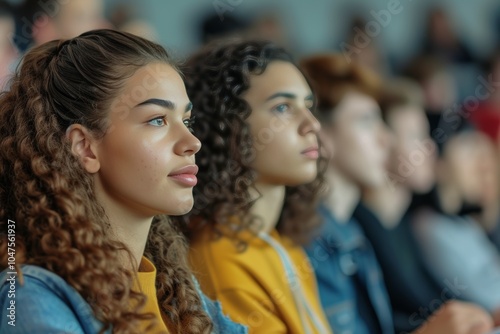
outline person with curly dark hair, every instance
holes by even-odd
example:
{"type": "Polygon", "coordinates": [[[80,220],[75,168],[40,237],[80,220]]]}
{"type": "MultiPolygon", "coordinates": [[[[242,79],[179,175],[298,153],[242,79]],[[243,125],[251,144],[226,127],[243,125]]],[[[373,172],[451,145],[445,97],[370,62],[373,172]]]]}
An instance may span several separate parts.
{"type": "Polygon", "coordinates": [[[0,304],[3,311],[0,320],[0,332],[5,333],[222,333],[245,333],[246,329],[223,316],[219,306],[203,296],[188,267],[185,239],[166,215],[186,214],[193,205],[192,188],[196,182],[194,156],[201,144],[191,133],[191,105],[181,76],[169,56],[161,46],[133,35],[109,30],[94,30],[68,40],[54,40],[33,49],[26,54],[9,90],[0,94],[0,249],[0,304]]]}
{"type": "Polygon", "coordinates": [[[331,333],[320,305],[314,274],[301,245],[310,238],[321,222],[315,212],[316,203],[323,190],[323,171],[325,164],[321,155],[318,137],[319,123],[313,115],[315,101],[309,85],[287,52],[269,42],[245,41],[229,41],[208,46],[190,59],[186,67],[186,87],[196,109],[197,125],[192,129],[204,144],[198,155],[200,186],[194,191],[195,203],[193,211],[182,219],[189,222],[188,234],[190,238],[190,261],[204,291],[209,297],[218,299],[233,319],[247,325],[252,333],[331,333]]]}

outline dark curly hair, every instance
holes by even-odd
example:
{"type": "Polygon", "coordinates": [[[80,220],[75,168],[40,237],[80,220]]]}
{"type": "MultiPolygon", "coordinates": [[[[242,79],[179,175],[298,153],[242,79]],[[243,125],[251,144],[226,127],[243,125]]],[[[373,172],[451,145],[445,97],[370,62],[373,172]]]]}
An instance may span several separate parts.
{"type": "MultiPolygon", "coordinates": [[[[112,327],[115,333],[137,333],[139,320],[153,318],[153,314],[143,314],[140,309],[145,303],[145,295],[131,290],[135,273],[125,269],[119,260],[119,253],[125,250],[131,255],[125,244],[113,239],[104,209],[97,200],[91,175],[86,172],[71,151],[69,141],[64,137],[67,126],[76,123],[82,124],[97,136],[104,136],[110,125],[108,119],[111,101],[118,95],[126,80],[141,67],[153,62],[167,63],[175,68],[166,52],[161,46],[130,34],[109,30],[95,30],[66,41],[52,41],[28,51],[12,81],[10,90],[0,94],[0,249],[7,249],[7,219],[16,221],[16,265],[29,264],[43,267],[57,274],[73,287],[89,302],[96,316],[104,325],[102,331],[112,327]]],[[[209,333],[212,327],[210,319],[202,310],[202,304],[187,264],[185,238],[173,226],[167,216],[158,216],[153,220],[144,255],[155,264],[157,271],[156,289],[160,306],[169,319],[167,325],[171,333],[209,333]]],[[[0,270],[7,268],[7,253],[0,252],[0,270]]]]}
{"type": "MultiPolygon", "coordinates": [[[[283,49],[267,41],[232,41],[212,43],[188,60],[183,71],[186,76],[186,87],[193,104],[197,121],[194,127],[194,132],[204,145],[197,155],[197,163],[200,169],[198,176],[200,186],[194,189],[195,204],[193,210],[181,219],[189,225],[186,232],[189,237],[199,226],[208,223],[220,232],[219,226],[227,225],[230,218],[237,217],[239,222],[232,236],[236,237],[240,231],[259,226],[259,217],[252,216],[249,211],[253,203],[250,192],[255,183],[256,173],[250,167],[250,162],[255,158],[255,150],[250,131],[250,127],[246,120],[252,112],[249,105],[241,96],[250,88],[249,75],[261,75],[271,62],[278,60],[293,63],[291,56],[283,49]]],[[[324,172],[326,168],[326,160],[322,157],[319,161],[318,177],[310,184],[286,188],[285,203],[277,227],[280,233],[289,237],[295,242],[301,244],[308,242],[312,233],[322,223],[316,212],[317,201],[324,189],[324,172]]]]}

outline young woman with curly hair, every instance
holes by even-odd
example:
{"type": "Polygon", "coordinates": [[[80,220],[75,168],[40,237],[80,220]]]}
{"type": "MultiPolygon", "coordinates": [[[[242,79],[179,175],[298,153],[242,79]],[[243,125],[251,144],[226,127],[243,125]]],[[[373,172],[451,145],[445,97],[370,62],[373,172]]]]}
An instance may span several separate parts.
{"type": "Polygon", "coordinates": [[[314,274],[300,245],[308,239],[320,223],[315,211],[317,197],[322,193],[324,159],[320,157],[318,134],[319,124],[312,112],[315,104],[313,94],[306,80],[283,49],[266,42],[230,42],[210,45],[188,61],[186,68],[186,87],[195,106],[197,121],[194,131],[204,144],[198,155],[200,187],[195,189],[195,205],[191,215],[182,217],[189,222],[190,250],[190,261],[204,291],[208,296],[220,300],[224,308],[234,320],[247,324],[252,333],[331,333],[320,305],[314,274]]]}
{"type": "Polygon", "coordinates": [[[52,41],[35,48],[26,54],[9,90],[0,95],[0,243],[1,250],[0,299],[2,311],[15,304],[15,311],[0,319],[1,333],[215,333],[245,333],[244,328],[231,322],[221,314],[219,306],[202,295],[188,268],[185,240],[166,215],[186,214],[193,205],[192,188],[196,181],[195,153],[200,149],[200,143],[190,131],[191,106],[182,79],[167,53],[161,46],[135,36],[110,30],[95,30],[66,41],[52,41]]]}

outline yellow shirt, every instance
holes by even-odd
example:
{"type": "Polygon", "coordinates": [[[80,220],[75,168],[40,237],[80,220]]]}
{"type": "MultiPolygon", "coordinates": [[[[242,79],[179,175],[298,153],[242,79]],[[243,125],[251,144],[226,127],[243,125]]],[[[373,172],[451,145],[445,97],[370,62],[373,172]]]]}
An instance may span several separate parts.
{"type": "MultiPolygon", "coordinates": [[[[276,250],[264,241],[248,232],[241,232],[239,236],[249,244],[244,252],[238,252],[234,241],[224,236],[214,240],[212,231],[209,226],[196,233],[195,238],[191,241],[189,257],[192,268],[200,283],[202,289],[208,297],[220,301],[224,309],[233,320],[248,326],[250,333],[264,333],[268,334],[283,333],[304,333],[300,315],[295,303],[293,293],[288,283],[285,273],[285,269],[276,250]]],[[[296,269],[297,275],[303,287],[305,296],[325,327],[329,329],[328,323],[320,305],[315,276],[307,257],[301,247],[296,246],[290,239],[280,236],[276,230],[269,235],[282,246],[287,252],[296,269]]],[[[317,333],[309,317],[307,317],[313,333],[317,333]]]]}
{"type": "Polygon", "coordinates": [[[140,269],[137,275],[137,281],[134,281],[133,290],[139,292],[139,291],[145,294],[147,298],[146,304],[142,310],[142,313],[153,313],[156,318],[156,326],[151,329],[146,331],[146,329],[149,325],[151,321],[142,321],[141,325],[142,333],[161,334],[168,333],[168,330],[163,320],[164,315],[160,310],[157,297],[155,284],[156,278],[156,268],[146,257],[142,257],[141,263],[139,267],[140,269]]]}

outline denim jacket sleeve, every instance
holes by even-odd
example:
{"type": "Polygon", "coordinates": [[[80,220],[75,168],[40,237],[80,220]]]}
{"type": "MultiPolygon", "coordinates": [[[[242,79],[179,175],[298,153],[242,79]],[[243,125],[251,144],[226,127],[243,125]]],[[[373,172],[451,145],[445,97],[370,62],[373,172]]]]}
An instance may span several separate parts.
{"type": "Polygon", "coordinates": [[[100,322],[96,319],[90,306],[81,296],[78,292],[57,275],[47,270],[37,266],[25,265],[22,269],[24,281],[21,286],[18,275],[4,271],[0,273],[0,303],[2,316],[0,320],[0,333],[25,334],[39,333],[50,334],[61,334],[65,333],[78,334],[97,334],[101,328],[100,322]]]}
{"type": "Polygon", "coordinates": [[[223,312],[221,305],[218,301],[213,301],[204,294],[201,290],[198,282],[194,276],[193,278],[197,291],[201,298],[204,310],[208,314],[212,321],[213,327],[212,334],[247,334],[249,329],[245,326],[234,322],[227,316],[223,312]]]}
{"type": "MultiPolygon", "coordinates": [[[[51,334],[97,334],[102,327],[101,323],[96,319],[90,306],[77,291],[58,275],[40,267],[28,265],[24,265],[21,269],[23,274],[24,281],[21,286],[18,275],[10,273],[6,270],[0,273],[0,305],[1,309],[0,326],[0,334],[32,334],[36,333],[51,334]],[[15,306],[14,311],[8,309],[13,301],[15,306]]],[[[204,295],[196,284],[202,300],[204,309],[212,320],[214,327],[212,334],[245,334],[249,331],[245,326],[235,323],[223,314],[220,304],[211,300],[204,295]]],[[[111,333],[110,329],[105,333],[111,333]]]]}

